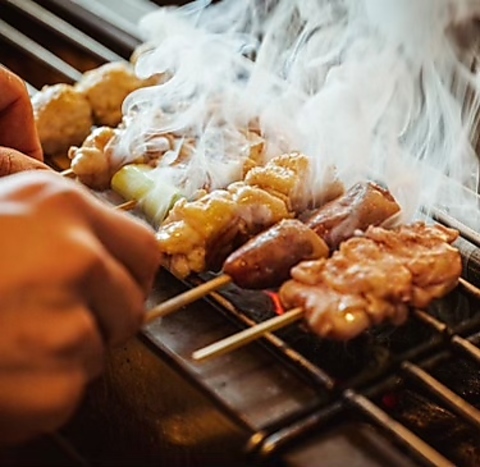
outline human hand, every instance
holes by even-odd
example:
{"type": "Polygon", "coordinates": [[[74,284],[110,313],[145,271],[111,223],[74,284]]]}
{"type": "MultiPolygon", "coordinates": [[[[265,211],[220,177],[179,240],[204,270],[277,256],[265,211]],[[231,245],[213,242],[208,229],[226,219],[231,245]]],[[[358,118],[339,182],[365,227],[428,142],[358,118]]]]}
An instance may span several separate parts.
{"type": "Polygon", "coordinates": [[[83,187],[52,172],[36,171],[5,177],[0,183],[0,244],[2,248],[0,256],[0,382],[0,444],[18,442],[60,427],[72,414],[80,400],[87,383],[101,372],[105,345],[118,345],[137,332],[144,315],[144,302],[159,263],[154,235],[150,228],[127,214],[115,211],[93,197],[83,187]]]}
{"type": "Polygon", "coordinates": [[[25,84],[19,77],[10,71],[0,66],[0,176],[24,170],[37,169],[49,169],[46,165],[42,164],[43,155],[35,124],[32,106],[25,84]]]}

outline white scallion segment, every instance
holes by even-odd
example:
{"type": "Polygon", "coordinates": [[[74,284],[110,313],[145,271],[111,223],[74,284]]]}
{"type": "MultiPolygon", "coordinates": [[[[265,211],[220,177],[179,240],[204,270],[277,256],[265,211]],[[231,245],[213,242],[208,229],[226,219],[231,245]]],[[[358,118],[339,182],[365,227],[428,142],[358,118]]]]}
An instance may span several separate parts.
{"type": "Polygon", "coordinates": [[[147,165],[139,164],[131,164],[123,167],[112,177],[111,185],[113,190],[118,193],[127,200],[133,200],[138,202],[141,209],[149,220],[156,227],[162,222],[175,202],[183,196],[175,186],[168,182],[164,181],[160,181],[158,177],[152,177],[153,169],[147,165]]]}

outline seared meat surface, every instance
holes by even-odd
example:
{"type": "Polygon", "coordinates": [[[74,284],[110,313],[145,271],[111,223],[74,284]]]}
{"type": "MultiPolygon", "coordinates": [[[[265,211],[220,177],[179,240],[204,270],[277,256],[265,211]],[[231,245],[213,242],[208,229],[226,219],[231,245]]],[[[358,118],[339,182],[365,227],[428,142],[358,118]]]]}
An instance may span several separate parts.
{"type": "Polygon", "coordinates": [[[401,325],[408,316],[408,306],[426,308],[434,299],[442,297],[456,286],[462,270],[460,253],[451,244],[459,234],[455,231],[441,226],[417,223],[390,230],[379,227],[369,227],[363,236],[352,238],[342,243],[339,249],[330,258],[303,262],[291,270],[292,279],[286,282],[280,289],[280,298],[287,308],[302,307],[305,311],[305,319],[311,329],[320,336],[343,340],[351,339],[371,326],[386,321],[401,325]]]}
{"type": "Polygon", "coordinates": [[[370,224],[379,225],[401,209],[389,192],[369,182],[355,184],[347,192],[317,209],[304,224],[298,220],[282,221],[251,239],[231,254],[225,261],[223,269],[240,288],[259,289],[278,286],[290,277],[290,269],[301,261],[325,257],[329,256],[329,247],[336,247],[339,240],[353,235],[355,231],[364,229],[370,224]]]}
{"type": "Polygon", "coordinates": [[[157,232],[158,245],[163,254],[163,262],[166,267],[179,277],[183,277],[210,269],[219,269],[229,253],[255,235],[283,219],[293,218],[296,214],[294,207],[306,203],[299,201],[301,192],[308,194],[302,189],[310,167],[306,156],[296,153],[272,158],[261,171],[253,169],[247,173],[244,181],[232,183],[225,190],[214,190],[193,201],[180,200],[174,206],[157,232]]]}
{"type": "Polygon", "coordinates": [[[236,285],[243,288],[252,289],[263,289],[272,287],[288,279],[291,267],[303,260],[316,259],[329,256],[329,249],[325,242],[309,228],[298,219],[284,219],[249,241],[231,254],[226,260],[223,266],[223,271],[232,278],[236,285]]]}
{"type": "Polygon", "coordinates": [[[336,249],[341,242],[349,238],[358,230],[364,230],[371,225],[379,225],[392,216],[400,212],[400,207],[389,191],[372,182],[358,182],[342,196],[328,203],[306,220],[306,224],[325,240],[332,250],[336,249]]]}

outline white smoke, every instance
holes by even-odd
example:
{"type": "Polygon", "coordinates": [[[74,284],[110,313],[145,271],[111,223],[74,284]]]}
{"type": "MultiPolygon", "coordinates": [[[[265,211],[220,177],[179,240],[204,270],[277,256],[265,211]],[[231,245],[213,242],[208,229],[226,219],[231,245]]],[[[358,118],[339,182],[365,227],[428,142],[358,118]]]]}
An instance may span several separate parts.
{"type": "Polygon", "coordinates": [[[180,8],[163,8],[143,18],[140,25],[146,37],[155,47],[139,59],[136,71],[143,76],[167,72],[171,78],[164,84],[133,93],[125,102],[124,110],[129,122],[118,151],[120,155],[141,153],[162,132],[174,132],[200,139],[197,151],[183,174],[195,188],[209,180],[211,187],[220,186],[240,172],[244,156],[234,149],[246,144],[242,128],[257,120],[268,142],[268,155],[298,149],[311,157],[316,167],[314,184],[321,184],[334,168],[346,186],[366,178],[374,178],[386,183],[401,204],[407,219],[414,215],[419,206],[445,206],[454,216],[466,218],[476,228],[480,227],[477,207],[470,196],[464,196],[464,188],[477,192],[479,171],[473,136],[477,132],[479,80],[472,67],[476,57],[470,45],[472,18],[480,13],[480,0],[226,0],[216,3],[198,0],[180,8]]]}

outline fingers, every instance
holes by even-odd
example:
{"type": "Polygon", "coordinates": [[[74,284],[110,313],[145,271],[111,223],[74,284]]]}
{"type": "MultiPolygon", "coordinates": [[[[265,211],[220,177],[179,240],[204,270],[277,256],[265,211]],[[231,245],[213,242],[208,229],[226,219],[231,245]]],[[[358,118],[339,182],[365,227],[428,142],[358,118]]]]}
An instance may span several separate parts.
{"type": "Polygon", "coordinates": [[[3,377],[0,389],[0,444],[14,444],[23,442],[40,435],[53,432],[64,425],[72,415],[80,402],[85,390],[86,382],[84,376],[80,371],[72,369],[71,371],[59,373],[55,372],[39,372],[32,370],[13,375],[13,377],[3,377]]]}
{"type": "Polygon", "coordinates": [[[0,147],[0,177],[23,171],[32,170],[51,170],[47,165],[34,158],[28,156],[14,149],[4,147],[0,147]]]}
{"type": "Polygon", "coordinates": [[[0,81],[1,85],[0,102],[0,145],[13,148],[39,161],[43,161],[43,154],[36,128],[32,105],[24,82],[17,76],[5,68],[0,67],[0,81]]]}
{"type": "Polygon", "coordinates": [[[109,208],[102,206],[104,213],[95,218],[95,227],[97,234],[105,246],[114,256],[120,260],[142,288],[145,298],[151,289],[156,271],[157,271],[160,263],[160,252],[152,229],[148,226],[127,213],[117,212],[109,208]],[[111,234],[115,231],[115,235],[111,234]]]}
{"type": "Polygon", "coordinates": [[[2,335],[0,342],[0,442],[20,442],[34,436],[55,430],[65,423],[79,404],[86,386],[102,370],[104,346],[95,321],[91,313],[82,303],[75,292],[55,287],[31,287],[22,294],[12,291],[2,297],[0,320],[2,335]]]}
{"type": "MultiPolygon", "coordinates": [[[[86,274],[84,283],[80,292],[97,319],[105,341],[110,345],[117,345],[124,342],[137,332],[143,320],[145,298],[144,289],[134,280],[125,267],[106,252],[96,254],[102,260],[92,265],[91,270],[86,274]]],[[[104,249],[99,243],[98,248],[104,249]]]]}
{"type": "Polygon", "coordinates": [[[145,295],[151,290],[154,277],[160,263],[160,254],[154,234],[153,229],[144,222],[125,212],[116,211],[104,203],[88,194],[86,198],[78,199],[81,205],[76,209],[81,209],[87,216],[96,234],[103,245],[129,272],[140,286],[145,295]]]}

